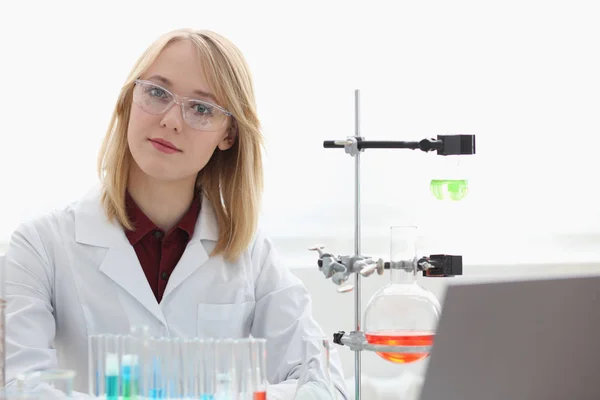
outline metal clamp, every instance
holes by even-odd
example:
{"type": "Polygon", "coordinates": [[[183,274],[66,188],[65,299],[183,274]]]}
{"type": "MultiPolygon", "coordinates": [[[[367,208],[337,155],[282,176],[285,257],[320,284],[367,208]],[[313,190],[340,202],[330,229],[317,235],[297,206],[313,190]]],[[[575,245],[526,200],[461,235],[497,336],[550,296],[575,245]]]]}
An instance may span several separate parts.
{"type": "Polygon", "coordinates": [[[385,262],[381,259],[375,261],[368,257],[360,256],[337,256],[323,251],[324,247],[320,244],[309,248],[309,250],[319,252],[319,257],[318,264],[320,272],[324,274],[327,279],[331,278],[333,283],[340,286],[337,290],[341,293],[346,293],[355,289],[353,284],[345,284],[352,274],[359,273],[366,277],[371,275],[376,271],[381,276],[384,272],[385,262]]]}
{"type": "Polygon", "coordinates": [[[358,141],[356,137],[349,137],[345,140],[338,140],[334,141],[335,146],[336,145],[343,145],[345,149],[346,154],[353,156],[357,155],[361,151],[362,151],[358,146],[358,141]]]}
{"type": "Polygon", "coordinates": [[[353,351],[364,351],[362,350],[389,353],[405,353],[409,354],[422,353],[430,353],[433,346],[404,346],[369,344],[363,331],[353,331],[348,334],[342,331],[334,334],[334,343],[348,347],[353,351]]]}

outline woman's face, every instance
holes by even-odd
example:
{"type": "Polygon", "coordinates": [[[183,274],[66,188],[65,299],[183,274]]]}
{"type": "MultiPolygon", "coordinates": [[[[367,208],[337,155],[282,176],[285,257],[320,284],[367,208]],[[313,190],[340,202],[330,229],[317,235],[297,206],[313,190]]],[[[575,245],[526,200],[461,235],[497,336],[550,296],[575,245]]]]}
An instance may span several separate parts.
{"type": "Polygon", "coordinates": [[[136,164],[143,173],[152,178],[164,181],[195,181],[197,174],[206,165],[216,148],[227,151],[233,144],[234,138],[228,135],[232,117],[227,117],[217,109],[211,109],[210,104],[217,105],[205,77],[200,57],[194,44],[188,40],[179,40],[167,46],[140,79],[151,83],[136,84],[129,120],[127,138],[130,151],[136,164]],[[173,95],[199,101],[184,101],[187,123],[182,112],[182,106],[172,101],[173,95]],[[215,121],[225,121],[221,124],[214,124],[215,121]],[[188,122],[201,129],[194,129],[188,122]]]}

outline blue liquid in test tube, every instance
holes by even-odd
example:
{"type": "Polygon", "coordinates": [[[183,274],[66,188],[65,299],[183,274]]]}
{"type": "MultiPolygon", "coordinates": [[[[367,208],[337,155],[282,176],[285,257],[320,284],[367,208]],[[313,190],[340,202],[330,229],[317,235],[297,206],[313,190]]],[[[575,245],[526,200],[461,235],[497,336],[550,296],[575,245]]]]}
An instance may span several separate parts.
{"type": "Polygon", "coordinates": [[[133,355],[124,355],[122,359],[122,372],[121,376],[122,380],[122,392],[123,400],[135,400],[139,392],[139,365],[138,361],[137,356],[133,355]]]}
{"type": "Polygon", "coordinates": [[[110,353],[106,355],[105,377],[106,383],[106,396],[107,400],[118,400],[119,396],[119,389],[118,380],[119,368],[118,355],[110,353]]]}

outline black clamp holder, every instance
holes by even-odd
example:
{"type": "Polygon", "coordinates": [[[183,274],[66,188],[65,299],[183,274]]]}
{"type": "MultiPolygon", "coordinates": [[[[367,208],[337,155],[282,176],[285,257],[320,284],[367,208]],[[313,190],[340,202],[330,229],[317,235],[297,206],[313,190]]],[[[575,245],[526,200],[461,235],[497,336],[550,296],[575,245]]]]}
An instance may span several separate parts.
{"type": "MultiPolygon", "coordinates": [[[[418,142],[410,141],[367,141],[361,138],[356,138],[356,148],[359,152],[365,149],[418,149],[425,152],[436,151],[438,155],[446,156],[449,155],[471,155],[476,153],[475,135],[438,135],[436,140],[427,138],[418,142]]],[[[344,148],[351,144],[347,139],[340,141],[324,141],[324,148],[344,148]]]]}

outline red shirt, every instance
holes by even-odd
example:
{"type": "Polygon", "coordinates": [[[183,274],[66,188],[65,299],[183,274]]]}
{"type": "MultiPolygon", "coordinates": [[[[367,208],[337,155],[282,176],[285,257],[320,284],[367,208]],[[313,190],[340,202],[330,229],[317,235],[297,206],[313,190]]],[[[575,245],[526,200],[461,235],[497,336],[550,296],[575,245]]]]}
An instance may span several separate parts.
{"type": "Polygon", "coordinates": [[[134,248],[149,284],[158,302],[162,299],[168,280],[176,266],[193,234],[195,226],[200,210],[200,195],[195,196],[189,209],[176,226],[166,233],[160,229],[146,216],[127,192],[126,197],[126,203],[127,213],[136,230],[125,232],[130,243],[134,248]]]}

